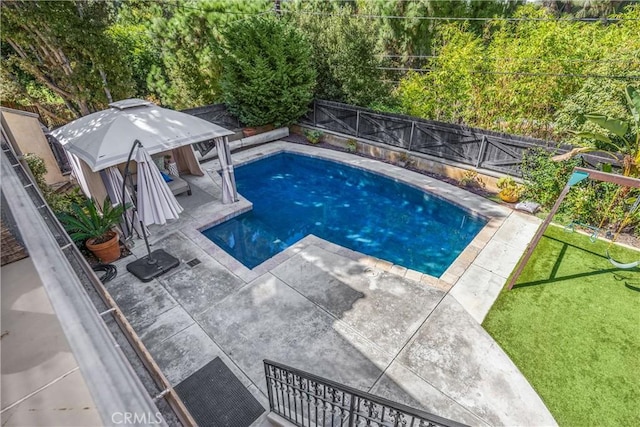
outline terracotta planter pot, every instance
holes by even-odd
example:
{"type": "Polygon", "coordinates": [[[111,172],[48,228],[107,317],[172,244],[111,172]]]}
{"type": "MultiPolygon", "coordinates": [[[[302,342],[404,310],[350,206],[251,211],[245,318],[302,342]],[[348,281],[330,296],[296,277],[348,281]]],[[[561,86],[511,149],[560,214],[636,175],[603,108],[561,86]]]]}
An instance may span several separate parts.
{"type": "Polygon", "coordinates": [[[86,241],[86,246],[102,263],[110,263],[120,258],[119,238],[117,233],[110,231],[109,234],[111,238],[103,243],[95,244],[95,238],[91,238],[86,241]]]}
{"type": "Polygon", "coordinates": [[[244,137],[248,137],[256,135],[257,131],[257,128],[253,127],[247,127],[242,130],[242,132],[244,137]]]}
{"type": "Polygon", "coordinates": [[[254,136],[254,135],[270,131],[274,129],[274,125],[270,124],[261,126],[253,127],[247,127],[242,130],[244,138],[245,137],[254,136]]]}

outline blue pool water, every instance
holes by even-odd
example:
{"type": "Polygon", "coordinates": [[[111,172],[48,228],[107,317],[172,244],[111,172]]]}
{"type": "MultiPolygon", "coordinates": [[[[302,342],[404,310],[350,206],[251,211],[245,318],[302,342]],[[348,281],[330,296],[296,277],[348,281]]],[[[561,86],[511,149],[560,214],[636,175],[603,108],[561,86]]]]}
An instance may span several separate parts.
{"type": "Polygon", "coordinates": [[[249,268],[256,266],[310,234],[359,252],[437,277],[443,273],[486,223],[484,219],[473,215],[454,205],[422,191],[379,175],[334,162],[290,153],[280,153],[237,168],[235,176],[239,192],[253,203],[253,210],[204,231],[203,234],[249,268]]]}

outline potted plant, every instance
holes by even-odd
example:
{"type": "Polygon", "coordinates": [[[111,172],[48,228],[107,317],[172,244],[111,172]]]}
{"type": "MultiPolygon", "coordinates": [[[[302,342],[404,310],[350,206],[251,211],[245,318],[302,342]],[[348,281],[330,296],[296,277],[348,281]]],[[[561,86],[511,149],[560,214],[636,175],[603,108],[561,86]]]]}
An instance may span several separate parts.
{"type": "Polygon", "coordinates": [[[316,144],[320,142],[323,135],[323,132],[318,130],[304,130],[303,132],[308,141],[313,144],[316,144]]]}
{"type": "Polygon", "coordinates": [[[501,200],[510,203],[514,203],[518,201],[522,193],[523,189],[519,184],[517,184],[513,178],[509,176],[499,178],[496,182],[496,186],[501,190],[498,194],[501,200]]]}
{"type": "Polygon", "coordinates": [[[120,221],[125,208],[121,203],[113,207],[108,197],[104,201],[102,213],[98,212],[94,199],[87,199],[83,205],[73,204],[71,208],[71,213],[60,213],[58,217],[74,242],[84,242],[86,247],[103,263],[110,263],[120,258],[119,236],[113,229],[120,221]]]}

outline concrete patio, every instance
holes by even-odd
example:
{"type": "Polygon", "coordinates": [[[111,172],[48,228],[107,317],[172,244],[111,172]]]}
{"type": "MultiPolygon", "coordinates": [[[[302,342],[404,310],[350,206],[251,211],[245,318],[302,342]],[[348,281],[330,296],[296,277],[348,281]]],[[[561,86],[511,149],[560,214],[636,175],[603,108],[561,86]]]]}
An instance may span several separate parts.
{"type": "Polygon", "coordinates": [[[146,252],[143,244],[136,244],[131,257],[118,261],[118,277],[106,285],[173,386],[218,356],[264,406],[268,407],[262,360],[266,358],[369,392],[471,425],[555,425],[554,419],[533,389],[507,356],[480,325],[536,229],[539,221],[447,184],[394,166],[348,154],[281,142],[276,142],[232,155],[236,165],[284,150],[324,157],[381,173],[438,195],[490,219],[486,227],[439,279],[357,253],[311,235],[251,271],[203,236],[199,230],[250,209],[251,203],[244,199],[232,205],[222,205],[216,162],[202,165],[211,172],[206,177],[188,177],[194,195],[177,197],[185,209],[180,220],[162,227],[151,227],[153,248],[164,248],[182,261],[180,267],[144,285],[126,271],[125,265],[146,252]]]}

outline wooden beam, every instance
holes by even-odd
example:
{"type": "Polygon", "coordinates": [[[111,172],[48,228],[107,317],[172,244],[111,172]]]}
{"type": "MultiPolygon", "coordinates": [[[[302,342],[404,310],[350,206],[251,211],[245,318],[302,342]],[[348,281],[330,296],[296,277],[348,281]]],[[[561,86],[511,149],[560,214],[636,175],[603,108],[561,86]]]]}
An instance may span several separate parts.
{"type": "Polygon", "coordinates": [[[508,289],[511,290],[524,269],[534,251],[553,218],[559,207],[571,188],[571,185],[566,184],[550,212],[544,222],[538,229],[531,242],[530,242],[524,255],[520,261],[516,270],[512,275],[509,281],[508,289]]]}
{"type": "Polygon", "coordinates": [[[625,176],[617,174],[609,173],[604,172],[596,170],[577,167],[573,171],[578,171],[586,173],[590,176],[587,177],[592,180],[607,182],[613,183],[621,186],[628,187],[640,188],[640,179],[625,176]]]}

